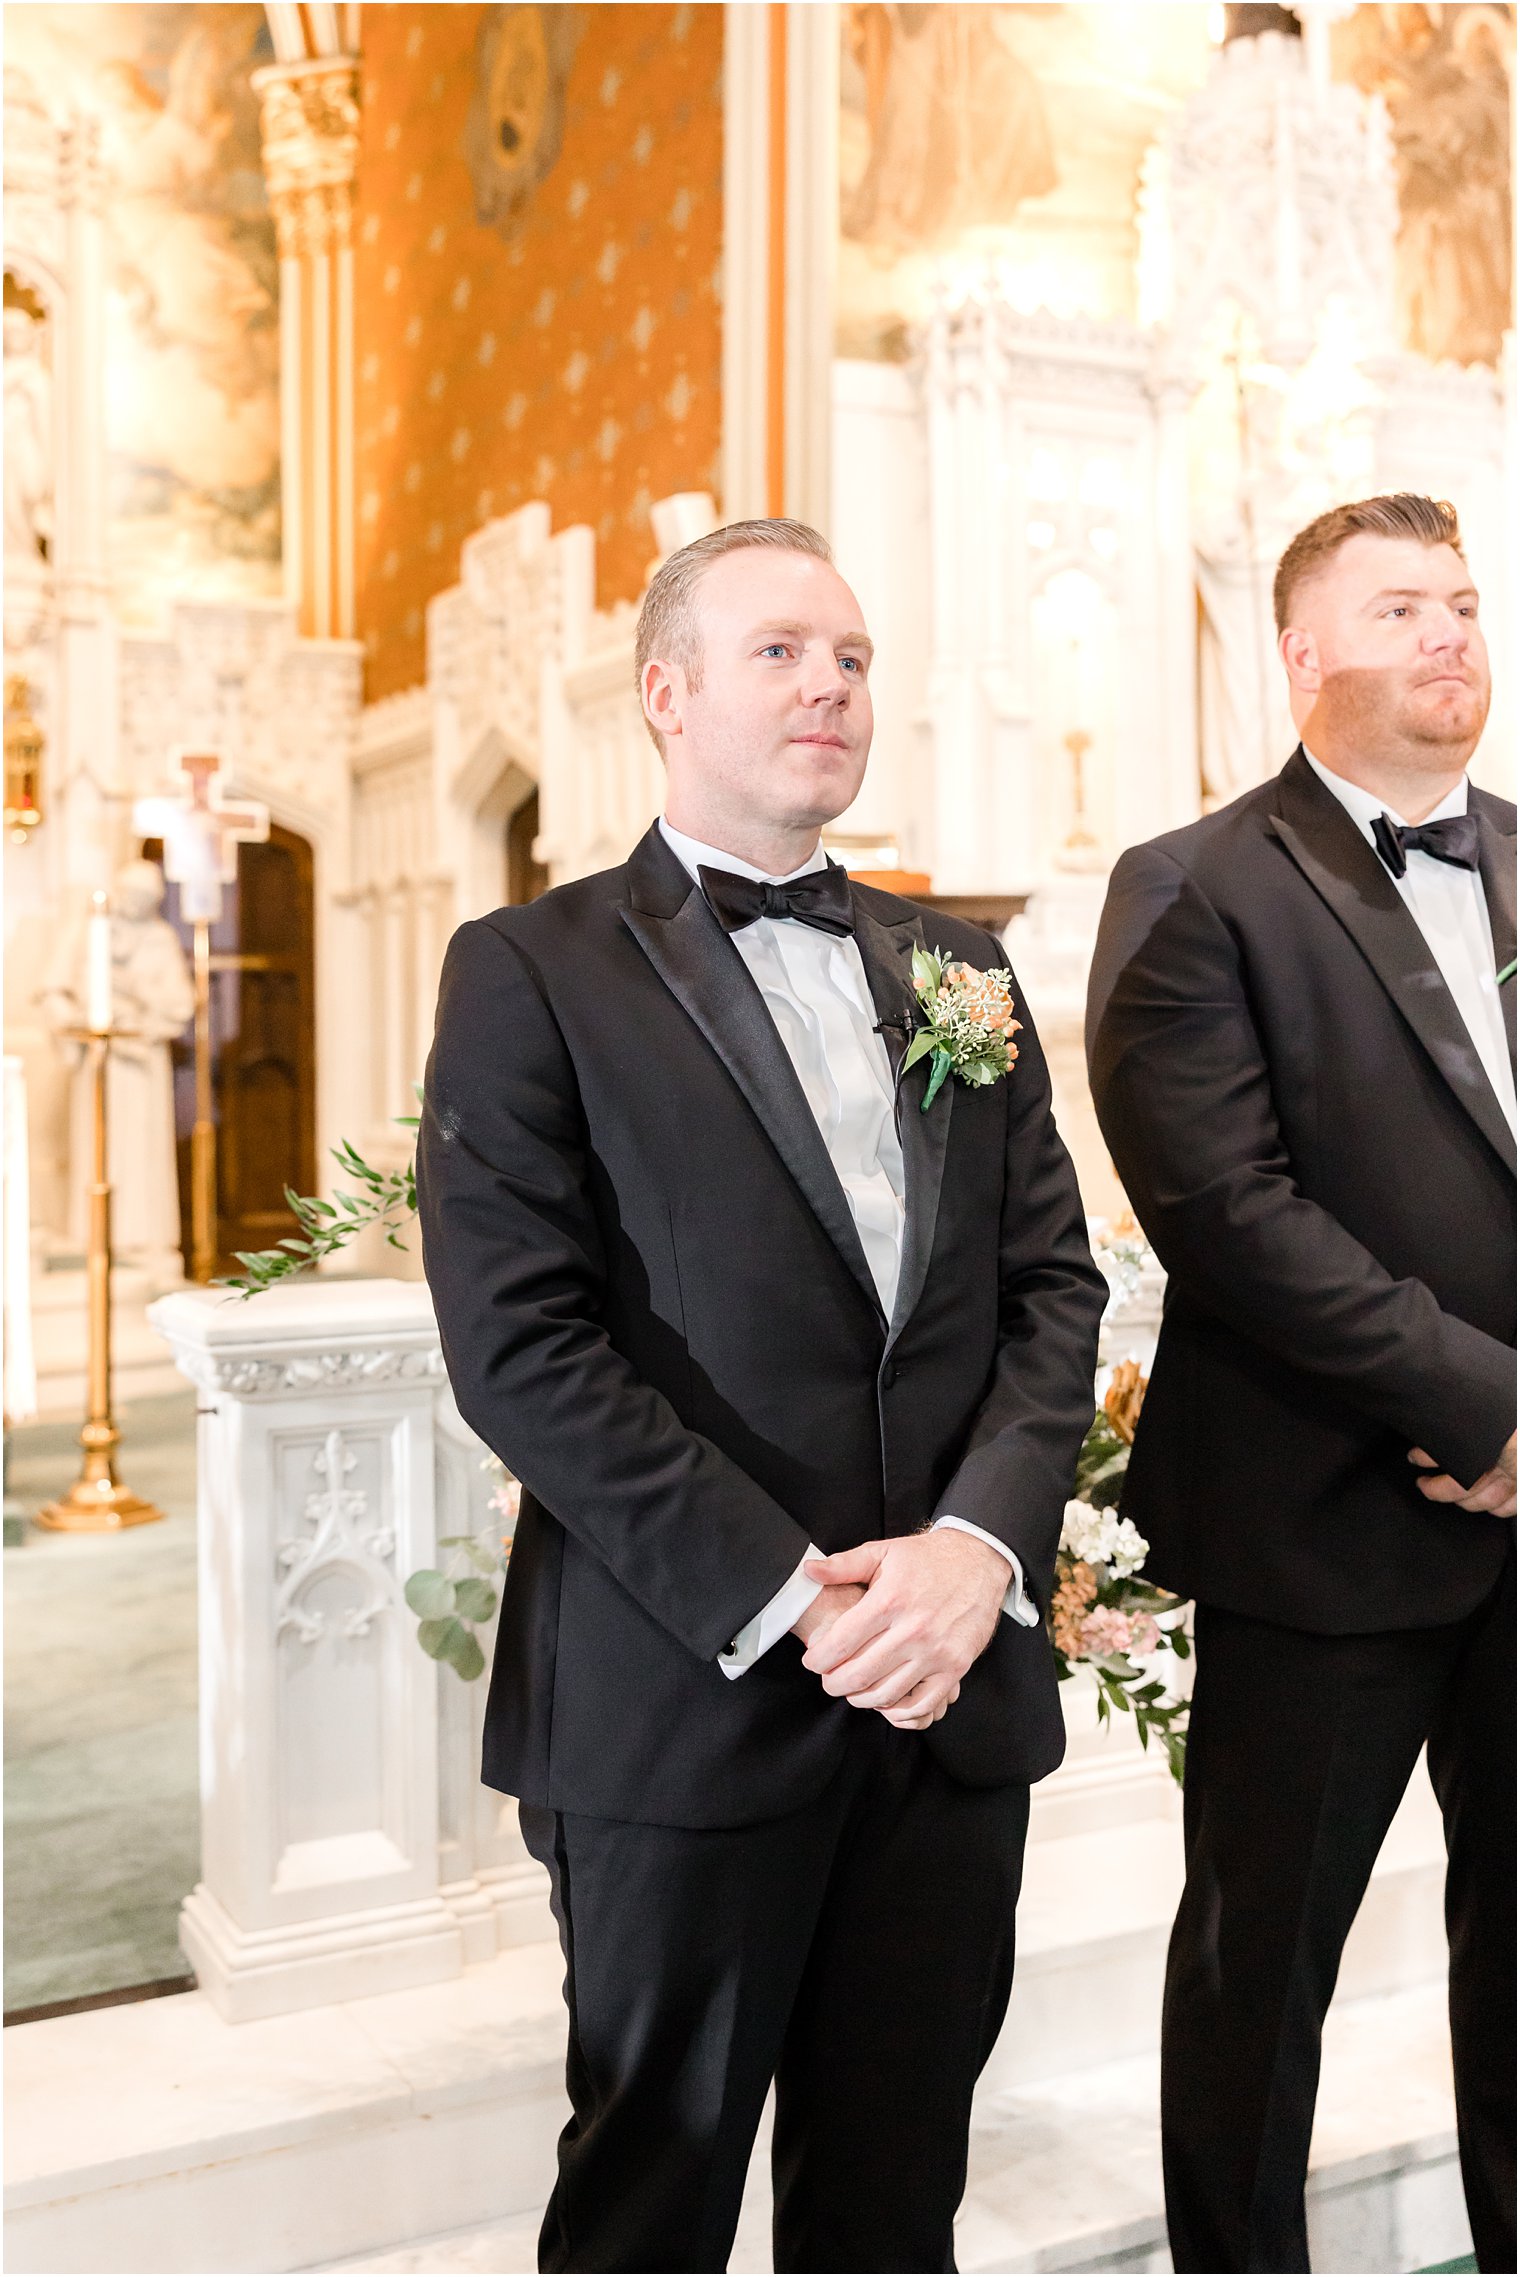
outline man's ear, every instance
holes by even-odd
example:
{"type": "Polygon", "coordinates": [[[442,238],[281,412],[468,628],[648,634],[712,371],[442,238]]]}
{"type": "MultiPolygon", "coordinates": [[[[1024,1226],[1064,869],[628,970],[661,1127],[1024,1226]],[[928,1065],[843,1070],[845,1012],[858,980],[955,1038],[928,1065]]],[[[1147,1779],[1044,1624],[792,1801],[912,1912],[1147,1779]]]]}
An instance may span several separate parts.
{"type": "Polygon", "coordinates": [[[662,738],[676,736],[682,733],[682,708],[686,693],[685,676],[679,666],[652,659],[644,666],[640,687],[641,702],[646,720],[662,738]]]}
{"type": "Polygon", "coordinates": [[[1317,643],[1313,635],[1302,628],[1290,626],[1283,631],[1278,640],[1279,653],[1292,688],[1302,695],[1316,695],[1321,688],[1324,676],[1317,643]]]}

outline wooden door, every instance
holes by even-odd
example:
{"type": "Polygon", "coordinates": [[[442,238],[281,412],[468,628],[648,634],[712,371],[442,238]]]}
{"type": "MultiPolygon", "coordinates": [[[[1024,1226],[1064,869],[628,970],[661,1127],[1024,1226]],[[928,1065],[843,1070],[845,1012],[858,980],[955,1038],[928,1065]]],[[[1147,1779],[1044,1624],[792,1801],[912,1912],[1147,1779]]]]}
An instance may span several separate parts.
{"type": "MultiPolygon", "coordinates": [[[[217,1133],[217,1270],[231,1270],[236,1252],[269,1248],[298,1229],[283,1190],[312,1193],[316,1184],[315,1093],[314,885],[312,848],[305,839],[275,824],[266,843],[239,845],[237,882],[224,890],[223,917],[211,934],[211,1021],[214,1117],[217,1133]]],[[[194,1119],[193,1037],[189,1030],[173,1047],[183,1249],[190,1264],[190,1137],[194,1119]]],[[[190,928],[180,919],[177,889],[170,883],[164,911],[191,950],[190,928]]],[[[158,842],[148,842],[144,854],[160,859],[158,842]]]]}
{"type": "Polygon", "coordinates": [[[507,902],[515,906],[531,901],[548,889],[549,875],[547,868],[536,860],[533,850],[540,826],[539,794],[536,786],[510,816],[507,827],[507,902]]]}

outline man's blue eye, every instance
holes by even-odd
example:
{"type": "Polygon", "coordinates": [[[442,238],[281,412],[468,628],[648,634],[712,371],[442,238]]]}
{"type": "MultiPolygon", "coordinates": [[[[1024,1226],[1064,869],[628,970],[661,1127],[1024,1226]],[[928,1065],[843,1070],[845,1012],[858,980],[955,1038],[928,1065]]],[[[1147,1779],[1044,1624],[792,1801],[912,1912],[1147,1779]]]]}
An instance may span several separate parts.
{"type": "Polygon", "coordinates": [[[853,657],[845,657],[840,660],[842,667],[853,671],[858,674],[862,668],[860,659],[853,657]]]}
{"type": "Polygon", "coordinates": [[[762,652],[765,656],[782,655],[786,653],[784,644],[780,643],[769,644],[762,652]]]}

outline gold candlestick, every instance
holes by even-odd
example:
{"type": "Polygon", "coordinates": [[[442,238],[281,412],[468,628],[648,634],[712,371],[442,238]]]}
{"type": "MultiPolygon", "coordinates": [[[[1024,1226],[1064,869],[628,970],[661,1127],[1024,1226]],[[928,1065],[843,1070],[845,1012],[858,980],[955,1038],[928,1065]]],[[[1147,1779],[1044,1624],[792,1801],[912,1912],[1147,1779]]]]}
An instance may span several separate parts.
{"type": "Polygon", "coordinates": [[[1073,792],[1073,817],[1072,826],[1065,843],[1072,850],[1092,848],[1097,843],[1086,827],[1085,769],[1083,762],[1093,740],[1084,730],[1076,729],[1067,734],[1063,740],[1072,762],[1073,792]]]}
{"type": "Polygon", "coordinates": [[[117,1530],[161,1519],[165,1513],[118,1482],[113,1454],[122,1437],[111,1412],[111,1193],[108,1150],[107,1060],[111,1041],[131,1031],[89,1028],[64,1031],[71,1040],[83,1041],[90,1056],[93,1099],[93,1178],[91,1186],[87,1270],[88,1355],[87,1418],[79,1434],[84,1466],[67,1495],[36,1513],[35,1524],[50,1530],[88,1532],[117,1530]]]}

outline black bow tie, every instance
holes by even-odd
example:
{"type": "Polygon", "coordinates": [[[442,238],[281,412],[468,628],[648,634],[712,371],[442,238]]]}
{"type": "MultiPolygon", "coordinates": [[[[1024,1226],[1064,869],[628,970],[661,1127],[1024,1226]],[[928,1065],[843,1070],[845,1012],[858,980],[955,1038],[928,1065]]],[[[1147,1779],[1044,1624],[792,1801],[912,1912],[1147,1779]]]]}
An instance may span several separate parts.
{"type": "Polygon", "coordinates": [[[763,918],[789,919],[836,936],[852,935],[856,926],[847,870],[829,860],[827,866],[784,883],[749,879],[725,870],[699,866],[698,875],[705,898],[727,933],[732,934],[763,918]]]}
{"type": "Polygon", "coordinates": [[[1408,852],[1418,850],[1439,861],[1473,872],[1479,867],[1479,838],[1477,818],[1471,814],[1452,816],[1414,826],[1397,825],[1385,812],[1374,818],[1371,827],[1377,851],[1391,874],[1398,879],[1406,874],[1408,852]]]}

